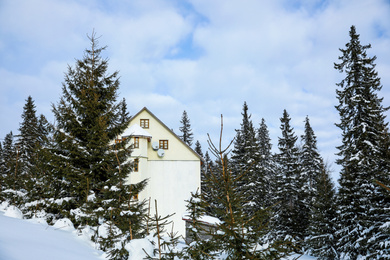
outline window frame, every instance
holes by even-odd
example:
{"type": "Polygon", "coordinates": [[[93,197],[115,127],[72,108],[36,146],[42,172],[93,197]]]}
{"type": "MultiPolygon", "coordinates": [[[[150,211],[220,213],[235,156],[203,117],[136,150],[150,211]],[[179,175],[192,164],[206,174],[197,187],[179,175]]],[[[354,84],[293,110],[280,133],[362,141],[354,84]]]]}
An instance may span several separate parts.
{"type": "Polygon", "coordinates": [[[139,148],[139,137],[134,137],[133,142],[133,148],[139,148]]]}
{"type": "Polygon", "coordinates": [[[139,172],[139,159],[137,158],[135,158],[133,162],[133,172],[139,172]]]}
{"type": "Polygon", "coordinates": [[[140,119],[140,127],[145,129],[149,129],[149,119],[140,119]]]}
{"type": "Polygon", "coordinates": [[[160,140],[159,141],[159,149],[168,150],[169,148],[169,140],[167,139],[162,139],[160,140]]]}

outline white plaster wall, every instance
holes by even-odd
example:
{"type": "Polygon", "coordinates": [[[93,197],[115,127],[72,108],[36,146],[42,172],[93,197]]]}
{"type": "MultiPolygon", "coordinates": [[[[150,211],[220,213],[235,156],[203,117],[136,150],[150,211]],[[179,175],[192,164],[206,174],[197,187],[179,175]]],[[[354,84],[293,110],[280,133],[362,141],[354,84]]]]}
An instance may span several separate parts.
{"type": "MultiPolygon", "coordinates": [[[[179,232],[179,235],[185,235],[185,223],[182,219],[182,215],[186,212],[186,200],[188,200],[193,192],[200,188],[200,179],[198,174],[200,171],[200,165],[199,161],[148,161],[148,171],[150,175],[150,181],[147,187],[140,195],[139,199],[147,199],[151,198],[151,208],[154,209],[154,201],[157,200],[159,215],[164,216],[174,213],[176,214],[171,218],[174,222],[174,229],[179,232]]],[[[150,211],[154,213],[154,210],[150,211]]]]}

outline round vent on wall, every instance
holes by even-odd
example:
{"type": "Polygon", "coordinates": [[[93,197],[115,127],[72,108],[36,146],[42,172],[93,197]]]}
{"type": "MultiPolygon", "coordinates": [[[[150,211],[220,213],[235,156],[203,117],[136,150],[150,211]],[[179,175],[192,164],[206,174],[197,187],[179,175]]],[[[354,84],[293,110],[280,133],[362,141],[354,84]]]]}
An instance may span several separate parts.
{"type": "Polygon", "coordinates": [[[160,158],[161,158],[165,155],[165,151],[162,149],[158,149],[157,153],[160,158]]]}
{"type": "Polygon", "coordinates": [[[152,149],[155,150],[155,151],[159,149],[159,145],[158,142],[153,142],[152,145],[152,149]]]}

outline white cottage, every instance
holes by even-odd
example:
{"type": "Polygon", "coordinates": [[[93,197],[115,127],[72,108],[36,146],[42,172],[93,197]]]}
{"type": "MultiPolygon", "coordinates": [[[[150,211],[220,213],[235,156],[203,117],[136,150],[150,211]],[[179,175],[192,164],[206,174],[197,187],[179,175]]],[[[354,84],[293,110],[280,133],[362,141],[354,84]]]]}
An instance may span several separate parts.
{"type": "Polygon", "coordinates": [[[161,121],[145,107],[142,110],[132,117],[128,129],[123,133],[122,137],[132,137],[131,143],[134,147],[131,158],[135,162],[134,169],[129,178],[129,183],[135,183],[148,178],[148,184],[144,190],[137,196],[139,200],[151,200],[151,212],[154,213],[154,201],[157,200],[159,215],[164,216],[175,213],[172,219],[174,223],[174,229],[179,232],[179,235],[185,235],[185,223],[182,219],[182,215],[186,212],[186,200],[188,200],[193,192],[200,188],[200,178],[201,157],[192,149],[187,145],[161,121]]]}

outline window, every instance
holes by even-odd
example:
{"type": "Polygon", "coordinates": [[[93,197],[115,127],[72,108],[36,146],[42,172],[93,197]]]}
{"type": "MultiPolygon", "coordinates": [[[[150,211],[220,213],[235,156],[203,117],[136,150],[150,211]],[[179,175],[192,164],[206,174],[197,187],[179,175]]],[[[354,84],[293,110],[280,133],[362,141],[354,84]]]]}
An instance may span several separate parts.
{"type": "Polygon", "coordinates": [[[121,142],[126,140],[126,137],[124,137],[121,139],[117,138],[119,139],[115,139],[115,143],[117,144],[121,143],[121,142]]]}
{"type": "Polygon", "coordinates": [[[136,194],[133,196],[133,200],[138,200],[138,194],[136,194]]]}
{"type": "Polygon", "coordinates": [[[133,166],[133,172],[138,172],[139,170],[139,159],[134,159],[133,166]]]}
{"type": "Polygon", "coordinates": [[[134,148],[139,148],[139,137],[134,137],[133,149],[134,148]]]}
{"type": "Polygon", "coordinates": [[[167,150],[168,148],[168,140],[159,140],[159,148],[162,149],[163,149],[167,150]]]}
{"type": "Polygon", "coordinates": [[[149,119],[140,119],[140,126],[143,128],[149,128],[149,119]]]}

